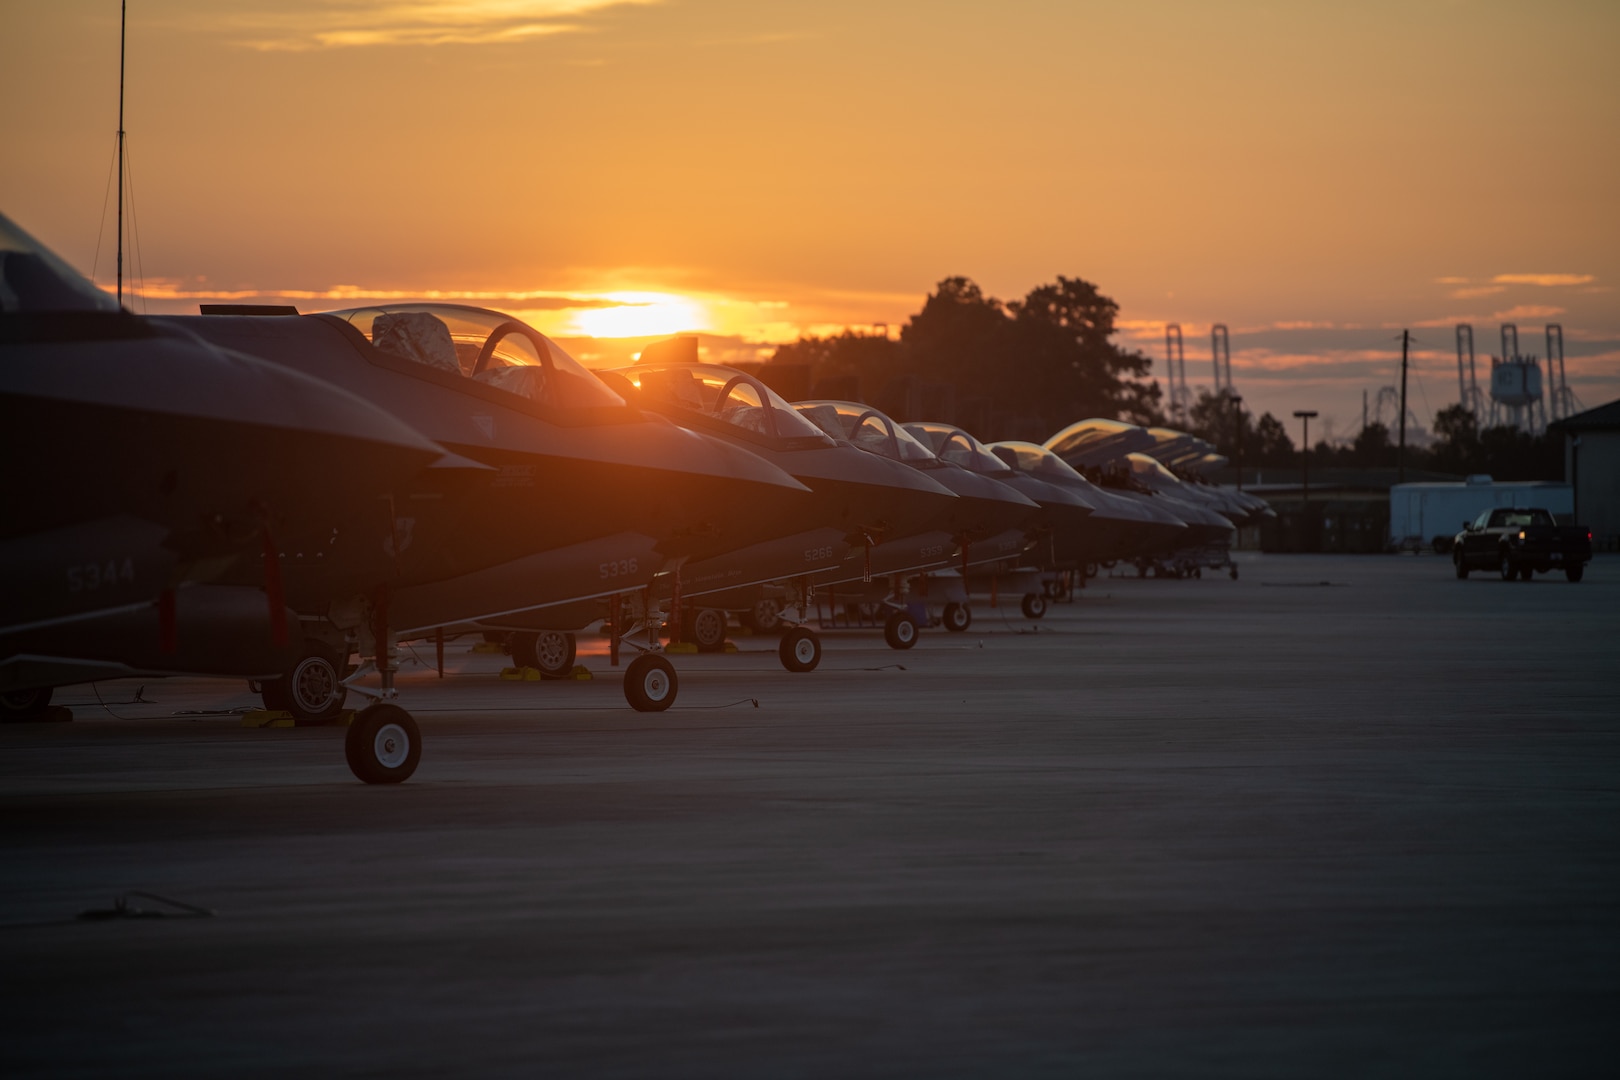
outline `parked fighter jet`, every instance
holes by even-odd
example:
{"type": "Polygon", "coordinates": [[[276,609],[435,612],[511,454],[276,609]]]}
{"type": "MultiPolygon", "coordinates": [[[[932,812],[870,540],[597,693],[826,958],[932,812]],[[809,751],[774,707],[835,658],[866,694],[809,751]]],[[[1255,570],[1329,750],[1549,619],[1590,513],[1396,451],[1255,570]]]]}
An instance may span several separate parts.
{"type": "MultiPolygon", "coordinates": [[[[957,495],[948,515],[933,531],[890,539],[872,549],[861,574],[849,566],[814,576],[816,586],[843,587],[847,598],[863,602],[887,602],[892,609],[885,621],[885,637],[892,648],[910,648],[917,640],[918,627],[905,602],[909,576],[954,566],[962,570],[1007,558],[1011,549],[1027,546],[1026,530],[1035,528],[1041,514],[1040,505],[1008,485],[940,459],[915,436],[881,412],[863,404],[844,401],[809,401],[796,403],[794,407],[835,438],[869,452],[920,470],[957,495]],[[869,584],[875,581],[877,586],[849,598],[847,590],[856,583],[869,584]],[[994,538],[1011,539],[1006,543],[986,543],[994,538]]],[[[942,617],[949,630],[967,629],[971,616],[964,604],[954,604],[942,617]]]]}
{"type": "Polygon", "coordinates": [[[919,534],[949,519],[957,498],[952,491],[905,464],[868,454],[823,432],[752,375],[722,366],[681,361],[645,362],[604,374],[629,399],[702,432],[726,438],[766,457],[814,491],[816,502],[797,515],[779,517],[777,538],[683,565],[665,589],[673,605],[701,596],[705,607],[734,609],[753,604],[752,585],[788,579],[796,592],[784,615],[796,625],[784,634],[778,655],[789,670],[809,671],[820,662],[819,637],[803,623],[812,576],[854,562],[860,565],[884,538],[919,534]]]}
{"type": "Polygon", "coordinates": [[[1129,498],[1095,485],[1050,451],[1033,443],[1009,441],[991,444],[989,449],[1013,468],[1051,483],[1076,490],[1097,508],[1090,520],[1092,527],[1080,539],[1078,548],[1073,553],[1082,564],[1107,565],[1119,560],[1175,549],[1183,543],[1187,530],[1185,522],[1163,507],[1129,498]]]}
{"type": "MultiPolygon", "coordinates": [[[[394,510],[383,545],[352,547],[339,558],[295,560],[288,573],[288,598],[303,618],[308,646],[305,661],[322,669],[307,709],[339,708],[344,688],[336,672],[353,638],[373,661],[347,683],[356,691],[392,696],[393,649],[400,638],[459,623],[517,627],[531,611],[644,588],[664,565],[714,550],[721,536],[736,544],[771,532],[773,519],[794,517],[810,494],[801,484],[752,453],[631,407],[542,334],[500,312],[452,305],[414,303],[309,315],[229,314],[174,319],[203,336],[359,392],[484,470],[460,478],[453,492],[419,486],[394,510]],[[374,668],[381,690],[363,685],[374,668]]],[[[661,654],[640,657],[626,672],[625,695],[637,709],[666,709],[676,694],[675,671],[661,654]]]]}
{"type": "Polygon", "coordinates": [[[0,703],[8,715],[38,715],[56,686],[130,674],[271,674],[282,668],[293,645],[282,595],[281,545],[291,534],[328,532],[357,505],[375,508],[387,493],[445,456],[439,447],[363,399],[300,374],[209,345],[184,331],[128,313],[14,224],[0,215],[0,443],[8,500],[19,512],[0,517],[0,576],[7,602],[0,614],[0,703]]]}

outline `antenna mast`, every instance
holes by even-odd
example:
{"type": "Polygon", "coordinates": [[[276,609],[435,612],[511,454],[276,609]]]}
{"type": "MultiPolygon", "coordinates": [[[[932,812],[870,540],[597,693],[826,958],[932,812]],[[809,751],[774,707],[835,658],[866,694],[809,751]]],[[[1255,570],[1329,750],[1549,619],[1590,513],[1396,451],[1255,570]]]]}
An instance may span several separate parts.
{"type": "Polygon", "coordinates": [[[127,0],[121,0],[120,49],[119,113],[117,137],[117,171],[118,175],[116,284],[118,304],[122,307],[123,231],[124,189],[124,144],[125,140],[124,119],[125,41],[125,28],[127,20],[127,0]]]}

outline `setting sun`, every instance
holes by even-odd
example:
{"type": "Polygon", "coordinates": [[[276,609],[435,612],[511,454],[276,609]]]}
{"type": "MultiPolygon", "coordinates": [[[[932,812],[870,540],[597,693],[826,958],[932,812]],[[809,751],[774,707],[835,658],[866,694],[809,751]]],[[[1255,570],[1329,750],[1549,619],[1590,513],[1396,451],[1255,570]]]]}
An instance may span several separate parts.
{"type": "Polygon", "coordinates": [[[589,309],[576,312],[572,318],[572,330],[577,333],[600,338],[650,337],[710,329],[707,314],[701,305],[687,298],[669,294],[648,292],[618,292],[604,295],[603,299],[614,301],[614,306],[589,309]]]}

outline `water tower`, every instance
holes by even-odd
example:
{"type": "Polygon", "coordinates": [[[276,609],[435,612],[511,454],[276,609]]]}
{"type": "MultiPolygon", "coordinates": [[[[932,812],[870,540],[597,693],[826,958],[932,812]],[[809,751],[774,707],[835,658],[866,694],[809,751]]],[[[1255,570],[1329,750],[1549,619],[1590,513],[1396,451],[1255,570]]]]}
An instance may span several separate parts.
{"type": "Polygon", "coordinates": [[[1536,356],[1520,356],[1516,324],[1504,324],[1501,329],[1502,358],[1492,358],[1490,385],[1492,426],[1512,426],[1536,435],[1545,430],[1547,419],[1542,383],[1542,373],[1536,356]]]}

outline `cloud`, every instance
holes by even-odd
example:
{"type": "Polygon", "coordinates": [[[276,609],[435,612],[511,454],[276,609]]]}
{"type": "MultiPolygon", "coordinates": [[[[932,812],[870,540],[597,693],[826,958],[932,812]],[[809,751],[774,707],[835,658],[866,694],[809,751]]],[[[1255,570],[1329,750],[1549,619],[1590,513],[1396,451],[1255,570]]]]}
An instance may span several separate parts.
{"type": "Polygon", "coordinates": [[[1484,286],[1474,286],[1452,290],[1448,295],[1454,299],[1473,299],[1497,294],[1506,291],[1507,285],[1486,285],[1484,286]]]}
{"type": "Polygon", "coordinates": [[[1491,317],[1493,320],[1504,321],[1529,320],[1556,317],[1565,313],[1566,309],[1560,307],[1545,305],[1518,305],[1506,310],[1494,313],[1491,317]]]}
{"type": "Polygon", "coordinates": [[[354,285],[338,285],[323,289],[211,289],[204,287],[188,287],[176,280],[148,278],[137,294],[148,301],[249,301],[256,300],[289,301],[310,300],[354,303],[404,301],[471,302],[509,307],[521,306],[527,310],[557,310],[590,309],[635,306],[637,302],[604,297],[582,297],[542,291],[418,290],[378,289],[354,285]]]}
{"type": "Polygon", "coordinates": [[[1586,285],[1596,282],[1596,276],[1588,274],[1553,274],[1499,274],[1491,279],[1493,284],[1502,285],[1528,285],[1546,287],[1562,287],[1586,285]]]}
{"type": "Polygon", "coordinates": [[[662,0],[385,0],[376,4],[355,0],[304,0],[254,12],[233,12],[215,16],[211,25],[237,36],[240,45],[263,51],[292,51],[379,46],[512,43],[582,29],[581,20],[610,7],[657,3],[662,0]]]}

